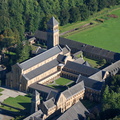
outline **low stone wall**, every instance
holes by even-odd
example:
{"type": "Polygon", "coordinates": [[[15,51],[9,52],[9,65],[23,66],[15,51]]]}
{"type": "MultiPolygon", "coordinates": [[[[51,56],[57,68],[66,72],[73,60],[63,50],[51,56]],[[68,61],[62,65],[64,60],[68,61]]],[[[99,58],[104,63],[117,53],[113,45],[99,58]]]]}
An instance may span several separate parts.
{"type": "Polygon", "coordinates": [[[94,23],[88,23],[86,24],[81,26],[70,30],[62,33],[59,35],[61,36],[71,32],[75,31],[79,29],[81,29],[88,26],[92,25],[94,23]]]}

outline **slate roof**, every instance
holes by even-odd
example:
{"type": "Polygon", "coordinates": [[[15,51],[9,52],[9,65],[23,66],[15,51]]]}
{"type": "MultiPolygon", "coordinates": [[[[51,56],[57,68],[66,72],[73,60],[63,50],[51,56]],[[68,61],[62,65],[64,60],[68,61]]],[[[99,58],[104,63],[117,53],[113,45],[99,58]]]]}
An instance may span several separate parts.
{"type": "Polygon", "coordinates": [[[116,68],[120,69],[120,60],[118,61],[114,63],[113,63],[107,67],[102,70],[107,71],[109,72],[115,69],[116,68]]]}
{"type": "Polygon", "coordinates": [[[48,21],[48,23],[46,24],[50,25],[55,26],[59,24],[57,20],[53,17],[48,21]]]}
{"type": "Polygon", "coordinates": [[[46,51],[47,49],[39,47],[34,51],[32,53],[37,55],[42,53],[46,51]]]}
{"type": "Polygon", "coordinates": [[[6,69],[6,67],[2,65],[0,65],[0,71],[2,71],[6,69]]]}
{"type": "Polygon", "coordinates": [[[102,70],[98,72],[89,77],[89,78],[94,79],[98,81],[103,81],[103,79],[106,73],[107,72],[102,70]]]}
{"type": "Polygon", "coordinates": [[[62,92],[62,93],[66,98],[67,99],[81,91],[84,90],[84,82],[82,81],[77,84],[73,86],[62,92]]]}
{"type": "Polygon", "coordinates": [[[55,102],[54,98],[52,98],[44,102],[43,103],[47,110],[48,109],[49,109],[55,106],[54,102],[55,102]]]}
{"type": "Polygon", "coordinates": [[[87,66],[90,67],[91,67],[89,63],[86,61],[82,64],[87,66]]]}
{"type": "Polygon", "coordinates": [[[66,54],[71,51],[71,50],[66,47],[64,47],[63,50],[63,54],[66,54]]]}
{"type": "Polygon", "coordinates": [[[88,45],[84,43],[78,42],[68,39],[60,37],[60,45],[66,45],[67,44],[71,49],[72,51],[73,48],[79,50],[77,51],[81,51],[93,54],[99,56],[103,57],[107,59],[108,58],[112,60],[116,60],[114,61],[120,60],[120,53],[116,53],[111,51],[100,48],[90,45],[88,45]]]}
{"type": "Polygon", "coordinates": [[[35,37],[31,37],[28,41],[30,42],[36,39],[35,37]]]}
{"type": "Polygon", "coordinates": [[[48,100],[52,98],[52,96],[55,100],[58,95],[58,92],[54,91],[50,91],[50,92],[47,97],[46,100],[48,100]]]}
{"type": "Polygon", "coordinates": [[[57,60],[61,63],[64,62],[64,61],[67,56],[65,56],[60,54],[57,56],[57,60]]]}
{"type": "Polygon", "coordinates": [[[89,112],[81,102],[80,101],[78,102],[70,108],[57,119],[58,120],[85,120],[86,116],[86,114],[89,114],[89,112]]]}
{"type": "Polygon", "coordinates": [[[105,82],[98,81],[84,76],[80,75],[76,82],[78,83],[82,81],[84,81],[85,87],[91,88],[99,91],[99,89],[100,91],[102,87],[104,83],[105,82]]]}
{"type": "Polygon", "coordinates": [[[59,64],[59,62],[55,59],[37,68],[26,74],[24,75],[30,80],[35,77],[36,77],[41,74],[51,69],[59,64]]]}
{"type": "Polygon", "coordinates": [[[32,66],[36,65],[41,62],[55,55],[60,53],[61,51],[62,53],[62,50],[60,46],[58,46],[60,45],[56,46],[38,55],[20,64],[21,68],[24,70],[25,70],[32,67],[32,66]]]}
{"type": "Polygon", "coordinates": [[[63,71],[65,67],[66,70],[66,68],[70,70],[67,71],[72,70],[78,72],[80,74],[88,76],[92,75],[100,70],[95,68],[94,68],[86,66],[87,65],[80,64],[75,62],[67,61],[67,62],[64,68],[63,67],[63,71]]]}
{"type": "Polygon", "coordinates": [[[34,37],[39,38],[37,39],[45,40],[46,42],[47,38],[47,32],[42,32],[44,31],[37,30],[34,35],[34,37]]]}
{"type": "Polygon", "coordinates": [[[42,119],[43,117],[43,112],[40,110],[36,112],[27,117],[28,118],[22,119],[25,120],[44,120],[42,119]]]}
{"type": "Polygon", "coordinates": [[[74,61],[75,62],[81,64],[82,64],[86,61],[82,58],[79,58],[74,61]]]}
{"type": "MultiPolygon", "coordinates": [[[[116,60],[114,61],[120,60],[120,53],[116,53],[111,51],[100,48],[90,45],[88,45],[84,43],[78,42],[68,39],[60,37],[59,39],[60,41],[60,45],[64,45],[62,46],[68,45],[72,51],[73,47],[74,48],[78,50],[79,51],[88,52],[89,53],[103,57],[107,59],[108,58],[112,60],[116,60]]],[[[46,41],[47,41],[47,32],[42,33],[42,30],[41,32],[40,30],[41,35],[43,35],[43,37],[41,36],[40,35],[38,31],[38,34],[36,31],[35,37],[41,39],[42,39],[46,41]],[[43,38],[44,36],[46,38],[43,39],[43,38]]]]}
{"type": "Polygon", "coordinates": [[[39,90],[37,91],[43,92],[49,94],[50,90],[51,91],[59,92],[57,90],[53,89],[50,87],[40,84],[37,83],[39,82],[36,82],[32,84],[28,87],[34,89],[35,90],[39,90]]]}

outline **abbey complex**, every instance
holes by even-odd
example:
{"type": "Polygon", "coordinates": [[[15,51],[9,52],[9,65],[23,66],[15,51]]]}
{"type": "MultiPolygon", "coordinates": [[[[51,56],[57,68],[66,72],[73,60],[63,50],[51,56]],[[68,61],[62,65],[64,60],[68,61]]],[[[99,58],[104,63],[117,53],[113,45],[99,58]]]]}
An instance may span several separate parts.
{"type": "Polygon", "coordinates": [[[59,23],[53,16],[47,24],[48,28],[47,32],[37,31],[34,36],[38,41],[47,44],[47,50],[24,62],[13,65],[11,72],[7,73],[6,86],[10,88],[19,90],[20,91],[33,93],[31,108],[31,115],[24,119],[27,120],[42,120],[46,119],[53,120],[65,120],[86,119],[86,116],[89,115],[89,112],[80,101],[83,97],[96,101],[100,103],[102,90],[104,86],[105,79],[111,75],[115,75],[119,71],[120,67],[120,54],[85,44],[76,42],[68,39],[59,37],[59,23]],[[70,86],[63,90],[53,88],[49,86],[48,87],[49,83],[53,83],[57,79],[61,77],[66,78],[71,80],[74,84],[70,86]],[[91,67],[89,63],[83,59],[83,56],[86,56],[90,58],[99,59],[105,59],[110,65],[103,69],[100,69],[91,67]],[[60,113],[62,114],[58,117],[54,117],[60,113]],[[80,55],[79,59],[74,55],[80,55]],[[42,96],[43,100],[40,99],[42,96]]]}

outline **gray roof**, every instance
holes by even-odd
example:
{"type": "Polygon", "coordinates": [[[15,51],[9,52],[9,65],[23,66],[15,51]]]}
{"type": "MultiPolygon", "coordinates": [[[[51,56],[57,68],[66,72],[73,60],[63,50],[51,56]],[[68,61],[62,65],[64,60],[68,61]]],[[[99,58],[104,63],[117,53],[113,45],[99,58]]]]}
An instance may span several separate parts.
{"type": "Polygon", "coordinates": [[[36,47],[38,48],[34,51],[32,51],[32,53],[37,55],[42,53],[46,51],[47,49],[39,47],[36,47]]]}
{"type": "Polygon", "coordinates": [[[94,79],[98,81],[103,81],[103,79],[106,73],[106,71],[102,71],[102,70],[98,72],[89,77],[89,78],[94,79]]]}
{"type": "Polygon", "coordinates": [[[82,58],[79,58],[74,61],[75,62],[81,64],[82,64],[86,61],[82,58]]]}
{"type": "Polygon", "coordinates": [[[62,92],[66,98],[67,99],[71,97],[73,95],[68,91],[70,90],[64,90],[66,91],[62,92]]]}
{"type": "Polygon", "coordinates": [[[43,92],[49,94],[50,91],[53,91],[58,92],[58,91],[50,87],[40,84],[39,84],[36,82],[32,84],[28,87],[34,89],[35,90],[39,90],[37,91],[43,92]]]}
{"type": "Polygon", "coordinates": [[[120,60],[120,53],[116,53],[111,51],[100,48],[90,45],[88,45],[84,43],[74,41],[69,39],[63,38],[60,37],[60,45],[66,45],[66,44],[72,49],[70,50],[74,49],[78,49],[76,50],[81,51],[96,55],[97,56],[103,57],[103,58],[107,59],[107,58],[115,61],[120,60]]]}
{"type": "Polygon", "coordinates": [[[63,54],[68,54],[66,53],[70,52],[65,46],[63,49],[63,54]]]}
{"type": "Polygon", "coordinates": [[[47,32],[45,32],[37,30],[34,35],[34,37],[35,37],[41,40],[45,40],[46,42],[47,38],[47,32]]]}
{"type": "Polygon", "coordinates": [[[44,102],[43,103],[47,110],[48,109],[49,109],[55,106],[54,102],[55,102],[54,98],[52,98],[44,102]]]}
{"type": "Polygon", "coordinates": [[[63,63],[65,59],[67,56],[65,56],[60,54],[57,56],[57,60],[61,63],[63,63]]]}
{"type": "Polygon", "coordinates": [[[78,77],[77,82],[79,82],[84,81],[85,87],[86,87],[96,90],[101,90],[102,86],[103,86],[104,82],[99,81],[86,77],[81,75],[80,77],[79,75],[79,79],[78,77]]]}
{"type": "Polygon", "coordinates": [[[55,55],[60,53],[62,50],[60,46],[58,46],[60,45],[56,46],[38,55],[20,64],[21,68],[24,70],[25,70],[32,67],[32,66],[36,65],[41,62],[55,55]]]}
{"type": "Polygon", "coordinates": [[[29,43],[31,41],[33,41],[37,38],[33,37],[30,37],[32,38],[28,39],[29,43]]]}
{"type": "Polygon", "coordinates": [[[82,64],[87,66],[90,67],[91,67],[89,63],[86,61],[82,64]]]}
{"type": "Polygon", "coordinates": [[[78,102],[70,108],[57,119],[58,120],[85,120],[86,118],[86,114],[89,114],[89,112],[81,102],[80,101],[78,102]]]}
{"type": "MultiPolygon", "coordinates": [[[[102,57],[104,57],[106,60],[107,58],[115,61],[120,60],[120,53],[116,53],[111,51],[100,48],[90,45],[88,45],[84,43],[78,42],[68,39],[60,37],[60,45],[64,46],[67,45],[69,46],[72,51],[74,50],[72,49],[77,49],[76,53],[77,51],[81,51],[96,55],[102,57]]],[[[38,35],[40,34],[36,35],[35,36],[35,37],[40,39],[42,38],[38,35]]],[[[42,35],[44,36],[42,37],[47,36],[47,33],[46,31],[44,35],[44,32],[42,35]]],[[[46,42],[47,38],[47,37],[44,39],[46,42]]]]}
{"type": "Polygon", "coordinates": [[[114,63],[113,63],[107,67],[102,70],[110,72],[113,70],[117,68],[118,69],[120,69],[120,60],[118,61],[114,63]]]}
{"type": "Polygon", "coordinates": [[[48,100],[52,98],[52,96],[55,100],[58,95],[58,92],[54,91],[50,91],[50,92],[47,97],[46,100],[48,100]]]}
{"type": "Polygon", "coordinates": [[[95,68],[89,67],[85,65],[74,62],[68,61],[67,62],[64,68],[63,69],[63,70],[68,69],[70,70],[67,70],[72,72],[73,70],[73,72],[76,71],[77,73],[75,74],[81,74],[87,76],[93,75],[95,73],[101,70],[95,68]]]}
{"type": "Polygon", "coordinates": [[[0,65],[0,71],[2,71],[6,69],[6,67],[2,65],[0,65]]]}
{"type": "Polygon", "coordinates": [[[48,23],[46,24],[50,25],[55,26],[59,24],[57,20],[53,17],[48,21],[48,23]]]}
{"type": "Polygon", "coordinates": [[[34,78],[47,71],[58,65],[60,63],[55,59],[37,68],[26,74],[25,75],[30,81],[33,77],[34,78]]]}
{"type": "Polygon", "coordinates": [[[42,119],[43,115],[43,112],[40,110],[32,114],[23,120],[44,120],[42,119]]]}
{"type": "Polygon", "coordinates": [[[84,82],[82,81],[77,84],[73,86],[62,92],[62,93],[66,98],[67,99],[72,96],[83,90],[84,90],[84,82]]]}

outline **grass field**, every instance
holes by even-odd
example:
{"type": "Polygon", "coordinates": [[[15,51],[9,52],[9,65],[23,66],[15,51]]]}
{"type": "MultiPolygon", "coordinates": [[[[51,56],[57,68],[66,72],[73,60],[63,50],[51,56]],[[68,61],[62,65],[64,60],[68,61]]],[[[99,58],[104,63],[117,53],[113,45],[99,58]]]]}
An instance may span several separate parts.
{"type": "Polygon", "coordinates": [[[98,47],[102,48],[116,52],[120,52],[120,41],[119,43],[120,39],[120,9],[117,9],[108,14],[114,14],[118,16],[118,18],[113,18],[109,17],[109,19],[104,21],[104,23],[102,23],[96,26],[80,32],[70,35],[66,38],[68,38],[72,40],[78,41],[84,43],[98,47]]]}
{"type": "MultiPolygon", "coordinates": [[[[63,89],[63,90],[66,89],[66,87],[64,87],[65,85],[70,83],[71,86],[71,83],[73,83],[73,81],[62,77],[54,81],[54,83],[46,85],[50,87],[55,88],[55,89],[61,89],[62,90],[63,89]],[[63,87],[62,87],[63,86],[63,87]]],[[[69,86],[69,85],[68,85],[69,86]]]]}
{"type": "MultiPolygon", "coordinates": [[[[24,110],[25,109],[29,111],[30,109],[31,98],[30,97],[22,96],[18,96],[15,98],[10,97],[3,102],[4,103],[8,105],[12,106],[16,108],[19,108],[24,110]]],[[[0,106],[1,107],[4,109],[6,109],[12,111],[18,111],[18,110],[5,106],[0,106]]]]}
{"type": "Polygon", "coordinates": [[[0,92],[4,91],[5,90],[0,88],[0,92]]]}
{"type": "Polygon", "coordinates": [[[84,60],[88,62],[92,67],[97,68],[98,65],[99,67],[98,61],[94,60],[84,57],[84,60]]]}
{"type": "Polygon", "coordinates": [[[71,80],[64,78],[60,77],[62,78],[60,78],[55,81],[57,85],[58,84],[61,85],[65,85],[70,82],[71,82],[71,80]]]}

